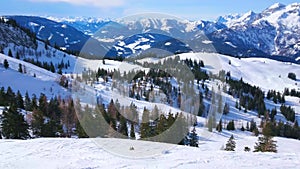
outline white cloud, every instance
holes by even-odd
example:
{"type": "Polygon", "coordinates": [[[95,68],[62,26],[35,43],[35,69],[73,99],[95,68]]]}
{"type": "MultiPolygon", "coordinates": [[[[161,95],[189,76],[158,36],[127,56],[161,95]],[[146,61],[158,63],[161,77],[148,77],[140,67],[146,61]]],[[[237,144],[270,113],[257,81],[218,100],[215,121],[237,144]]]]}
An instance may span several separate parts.
{"type": "Polygon", "coordinates": [[[94,6],[103,8],[116,7],[123,6],[125,4],[125,0],[31,0],[29,1],[36,2],[63,2],[72,4],[77,5],[94,6]]]}

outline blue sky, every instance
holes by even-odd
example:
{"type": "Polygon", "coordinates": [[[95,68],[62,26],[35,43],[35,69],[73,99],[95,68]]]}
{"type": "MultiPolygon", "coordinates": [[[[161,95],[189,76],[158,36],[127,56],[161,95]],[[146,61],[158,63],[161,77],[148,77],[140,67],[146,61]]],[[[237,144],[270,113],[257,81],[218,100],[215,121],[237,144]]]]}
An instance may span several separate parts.
{"type": "Polygon", "coordinates": [[[183,18],[191,20],[215,20],[218,16],[226,14],[244,13],[250,10],[255,12],[259,12],[277,2],[284,4],[289,4],[297,1],[294,0],[286,0],[282,1],[274,0],[6,0],[0,0],[0,15],[29,15],[52,16],[62,17],[65,16],[88,16],[106,18],[114,19],[123,17],[129,15],[146,12],[156,12],[174,15],[183,18]]]}

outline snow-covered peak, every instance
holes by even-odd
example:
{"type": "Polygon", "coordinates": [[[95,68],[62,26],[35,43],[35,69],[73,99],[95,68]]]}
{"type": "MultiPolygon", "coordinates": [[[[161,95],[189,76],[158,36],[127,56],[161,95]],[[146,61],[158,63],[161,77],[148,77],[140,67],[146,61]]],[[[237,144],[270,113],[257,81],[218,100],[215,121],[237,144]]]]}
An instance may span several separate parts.
{"type": "Polygon", "coordinates": [[[230,25],[232,21],[239,19],[241,16],[240,14],[228,14],[230,15],[226,15],[218,17],[218,20],[217,18],[216,22],[227,25],[230,25]]]}
{"type": "Polygon", "coordinates": [[[58,17],[50,16],[46,16],[47,19],[52,20],[58,22],[68,22],[70,23],[77,22],[94,23],[105,22],[110,21],[110,19],[106,19],[94,17],[58,17]]]}
{"type": "Polygon", "coordinates": [[[191,25],[194,25],[189,22],[190,21],[182,20],[177,18],[167,17],[156,17],[148,16],[150,17],[144,16],[146,17],[141,16],[143,17],[132,17],[119,20],[117,22],[121,23],[125,25],[130,29],[136,30],[139,29],[146,30],[153,29],[157,29],[168,32],[173,28],[181,30],[192,30],[191,25]],[[188,25],[189,29],[185,29],[188,25]]]}
{"type": "Polygon", "coordinates": [[[268,8],[261,13],[260,18],[259,18],[253,23],[256,24],[262,21],[267,21],[277,28],[281,26],[281,25],[285,25],[285,27],[289,29],[290,28],[300,27],[300,3],[294,3],[286,6],[281,4],[277,3],[268,8]]]}
{"type": "Polygon", "coordinates": [[[284,7],[286,6],[280,3],[276,3],[272,5],[268,8],[266,8],[270,10],[279,9],[284,7]]]}
{"type": "Polygon", "coordinates": [[[247,21],[247,22],[253,20],[256,16],[257,14],[251,10],[250,11],[246,13],[241,17],[238,19],[238,20],[242,22],[243,20],[244,22],[247,21]]]}
{"type": "Polygon", "coordinates": [[[237,17],[234,19],[232,19],[229,23],[228,21],[226,25],[228,26],[228,27],[244,25],[251,23],[257,18],[257,14],[254,12],[250,10],[250,11],[244,14],[239,17],[237,17]]]}

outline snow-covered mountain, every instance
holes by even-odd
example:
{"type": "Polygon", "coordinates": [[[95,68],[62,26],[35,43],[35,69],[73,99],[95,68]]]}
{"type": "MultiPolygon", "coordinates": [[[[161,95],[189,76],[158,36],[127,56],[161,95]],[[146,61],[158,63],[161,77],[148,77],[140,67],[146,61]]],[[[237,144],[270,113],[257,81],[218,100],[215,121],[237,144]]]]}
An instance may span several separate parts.
{"type": "Polygon", "coordinates": [[[98,18],[90,17],[69,17],[61,18],[49,16],[48,15],[47,19],[51,20],[68,25],[69,25],[77,29],[87,35],[89,35],[91,36],[96,32],[102,27],[106,24],[111,22],[111,20],[107,19],[98,18]]]}
{"type": "MultiPolygon", "coordinates": [[[[219,19],[218,21],[228,26],[226,27],[228,28],[214,32],[211,36],[215,41],[227,41],[233,44],[239,48],[248,50],[249,55],[255,55],[256,51],[257,50],[268,55],[284,56],[286,57],[295,59],[300,53],[299,41],[300,19],[300,3],[294,3],[286,6],[282,4],[276,3],[260,13],[255,13],[251,11],[243,15],[236,17],[233,19],[219,19]]],[[[245,53],[237,52],[236,55],[245,55],[245,53]]]]}
{"type": "Polygon", "coordinates": [[[86,35],[82,32],[78,30],[71,26],[67,25],[63,23],[56,22],[45,18],[34,16],[7,16],[4,18],[15,20],[20,26],[25,28],[28,29],[34,33],[35,33],[37,38],[45,41],[49,41],[49,42],[52,46],[56,46],[69,51],[79,52],[84,45],[89,39],[91,42],[90,36],[86,35]]]}
{"type": "MultiPolygon", "coordinates": [[[[102,50],[101,55],[116,55],[124,57],[139,53],[144,50],[148,49],[145,45],[165,50],[166,46],[164,42],[166,35],[171,39],[177,39],[194,51],[199,52],[217,52],[233,56],[244,57],[260,56],[280,60],[297,62],[300,54],[300,4],[296,3],[285,5],[277,3],[260,12],[256,12],[250,11],[244,14],[237,14],[221,16],[215,21],[193,21],[183,20],[170,16],[153,14],[137,15],[115,20],[87,17],[64,18],[50,17],[45,18],[28,16],[9,16],[22,26],[36,33],[38,38],[45,40],[49,40],[51,44],[74,51],[80,51],[84,45],[89,40],[98,39],[92,44],[100,43],[93,49],[102,50]],[[155,39],[149,37],[149,33],[156,34],[155,39]],[[147,39],[147,43],[140,41],[141,38],[147,39]]],[[[172,48],[180,47],[182,44],[171,43],[172,48]]],[[[92,51],[94,56],[96,51],[92,51]]]]}
{"type": "MultiPolygon", "coordinates": [[[[191,50],[182,49],[182,46],[191,46],[188,48],[193,48],[198,49],[192,44],[198,44],[198,41],[201,40],[199,43],[202,44],[202,41],[208,41],[208,40],[204,35],[225,27],[225,25],[220,23],[207,21],[199,21],[191,22],[186,20],[182,20],[171,16],[163,15],[163,16],[155,14],[146,14],[141,16],[133,16],[117,20],[116,21],[108,20],[81,18],[70,19],[66,18],[60,19],[49,17],[48,18],[74,27],[79,30],[87,34],[101,42],[104,46],[108,46],[106,56],[116,55],[125,57],[134,54],[136,54],[145,49],[145,42],[146,40],[149,47],[162,49],[169,48],[174,48],[171,50],[166,50],[172,53],[177,52],[186,52],[191,50]],[[182,43],[167,43],[166,39],[172,39],[182,43]],[[140,37],[144,39],[144,41],[140,41],[140,37]],[[154,35],[149,37],[149,34],[153,34],[154,35]],[[176,51],[175,48],[179,48],[176,51]]],[[[198,51],[203,51],[199,49],[198,51]]]]}

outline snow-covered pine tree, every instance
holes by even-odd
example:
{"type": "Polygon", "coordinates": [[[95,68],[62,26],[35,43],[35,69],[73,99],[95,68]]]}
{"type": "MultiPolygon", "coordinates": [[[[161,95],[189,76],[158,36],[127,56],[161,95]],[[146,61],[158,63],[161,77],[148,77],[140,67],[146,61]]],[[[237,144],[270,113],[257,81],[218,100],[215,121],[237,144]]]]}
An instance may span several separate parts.
{"type": "Polygon", "coordinates": [[[234,140],[234,136],[232,134],[231,136],[227,142],[226,146],[224,150],[229,151],[235,151],[236,144],[234,140]]]}
{"type": "Polygon", "coordinates": [[[194,147],[198,147],[198,138],[195,127],[194,125],[193,129],[190,134],[190,146],[194,147]]]}

